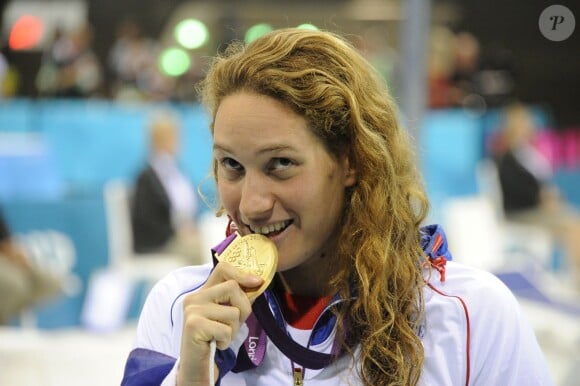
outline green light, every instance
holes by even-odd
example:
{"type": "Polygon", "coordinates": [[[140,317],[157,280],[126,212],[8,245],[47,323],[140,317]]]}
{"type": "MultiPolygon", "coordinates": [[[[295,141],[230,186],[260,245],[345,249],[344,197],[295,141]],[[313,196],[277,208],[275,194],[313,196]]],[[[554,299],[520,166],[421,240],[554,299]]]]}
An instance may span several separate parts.
{"type": "Polygon", "coordinates": [[[169,76],[176,77],[181,75],[185,73],[189,68],[191,64],[191,60],[188,54],[183,50],[179,48],[168,48],[162,52],[159,58],[159,64],[161,71],[165,74],[169,76]]]}
{"type": "Polygon", "coordinates": [[[272,26],[266,23],[261,23],[255,25],[251,27],[247,30],[245,35],[245,39],[244,39],[246,43],[249,43],[255,40],[261,36],[273,30],[272,26]]]}
{"type": "Polygon", "coordinates": [[[297,26],[298,29],[315,30],[319,30],[319,28],[312,24],[308,23],[304,23],[297,26]]]}
{"type": "Polygon", "coordinates": [[[189,49],[195,49],[201,47],[207,42],[209,34],[208,30],[204,23],[195,19],[186,19],[177,24],[174,31],[175,37],[178,43],[189,49]]]}

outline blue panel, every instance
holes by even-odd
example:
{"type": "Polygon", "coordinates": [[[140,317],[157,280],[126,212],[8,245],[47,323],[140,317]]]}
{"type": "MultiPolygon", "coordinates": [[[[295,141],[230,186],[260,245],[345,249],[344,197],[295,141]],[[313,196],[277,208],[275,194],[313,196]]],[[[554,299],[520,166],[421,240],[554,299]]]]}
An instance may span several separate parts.
{"type": "MultiPolygon", "coordinates": [[[[75,195],[98,192],[106,181],[114,178],[119,179],[132,180],[146,161],[148,154],[148,143],[147,126],[150,113],[160,106],[151,104],[123,105],[104,101],[45,101],[39,108],[42,129],[54,151],[57,167],[68,184],[71,191],[75,195]]],[[[180,115],[183,123],[182,145],[180,160],[184,167],[187,175],[198,185],[208,176],[212,150],[207,118],[202,108],[196,105],[173,106],[180,115]]]]}
{"type": "MultiPolygon", "coordinates": [[[[182,138],[183,144],[180,155],[180,163],[183,165],[185,173],[190,177],[196,187],[199,187],[203,195],[211,199],[215,193],[215,186],[211,175],[212,143],[211,134],[209,128],[209,119],[201,106],[197,105],[193,106],[192,105],[183,106],[181,110],[184,128],[182,138]]],[[[205,205],[199,205],[200,208],[205,205]]]]}
{"type": "Polygon", "coordinates": [[[420,151],[423,169],[428,188],[442,191],[447,195],[473,194],[476,190],[474,170],[477,163],[482,156],[480,123],[477,118],[461,110],[442,110],[429,113],[424,122],[421,132],[421,141],[422,147],[420,151]]]}
{"type": "Polygon", "coordinates": [[[56,166],[52,151],[40,134],[22,133],[0,133],[0,201],[13,200],[51,200],[59,198],[64,194],[64,183],[56,166]]]}
{"type": "Polygon", "coordinates": [[[0,100],[0,132],[25,132],[34,131],[38,129],[34,121],[34,112],[35,104],[29,100],[21,99],[10,99],[8,100],[0,100]]]}
{"type": "Polygon", "coordinates": [[[580,169],[560,169],[555,173],[554,177],[554,181],[557,185],[567,202],[578,210],[580,210],[580,169]]]}
{"type": "Polygon", "coordinates": [[[104,182],[112,178],[131,178],[142,163],[146,153],[146,140],[143,128],[145,117],[144,107],[126,107],[107,102],[53,101],[43,103],[41,110],[43,130],[54,150],[58,166],[74,193],[92,192],[100,191],[104,182]]]}

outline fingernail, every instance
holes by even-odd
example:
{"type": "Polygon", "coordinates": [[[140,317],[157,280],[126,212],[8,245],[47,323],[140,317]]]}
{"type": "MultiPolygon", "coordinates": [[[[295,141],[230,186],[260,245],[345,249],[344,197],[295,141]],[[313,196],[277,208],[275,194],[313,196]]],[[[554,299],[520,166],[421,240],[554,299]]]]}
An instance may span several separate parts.
{"type": "Polygon", "coordinates": [[[253,275],[249,275],[249,281],[254,284],[257,285],[261,284],[261,283],[263,279],[259,276],[253,275]]]}

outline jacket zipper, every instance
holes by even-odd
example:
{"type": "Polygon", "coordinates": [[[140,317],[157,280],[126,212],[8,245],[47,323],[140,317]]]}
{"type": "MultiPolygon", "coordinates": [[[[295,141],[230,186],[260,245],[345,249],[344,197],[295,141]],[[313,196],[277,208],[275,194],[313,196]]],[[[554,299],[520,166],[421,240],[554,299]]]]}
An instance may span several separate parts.
{"type": "Polygon", "coordinates": [[[294,367],[293,374],[294,381],[293,385],[296,386],[303,386],[303,373],[301,368],[299,367],[294,367]]]}

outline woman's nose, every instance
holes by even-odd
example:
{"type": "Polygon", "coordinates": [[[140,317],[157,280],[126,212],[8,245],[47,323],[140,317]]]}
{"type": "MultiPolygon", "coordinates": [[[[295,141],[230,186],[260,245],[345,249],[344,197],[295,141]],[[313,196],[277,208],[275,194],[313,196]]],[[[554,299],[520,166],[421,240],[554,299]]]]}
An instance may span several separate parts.
{"type": "Polygon", "coordinates": [[[256,173],[246,173],[242,186],[239,210],[246,222],[253,222],[266,219],[270,216],[274,205],[274,196],[270,188],[271,187],[267,177],[256,173]]]}

